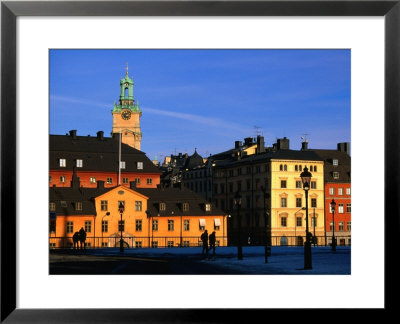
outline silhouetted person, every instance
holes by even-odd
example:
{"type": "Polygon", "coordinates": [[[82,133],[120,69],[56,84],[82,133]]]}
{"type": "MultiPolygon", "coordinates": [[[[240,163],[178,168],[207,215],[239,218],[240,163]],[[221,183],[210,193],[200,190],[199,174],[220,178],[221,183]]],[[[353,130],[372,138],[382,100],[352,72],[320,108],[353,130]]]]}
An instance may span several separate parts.
{"type": "Polygon", "coordinates": [[[213,255],[215,255],[215,248],[216,238],[216,234],[214,230],[209,236],[209,244],[210,248],[209,250],[213,249],[213,255]]]}
{"type": "Polygon", "coordinates": [[[206,255],[208,255],[208,233],[206,229],[202,234],[201,237],[202,243],[203,245],[202,254],[203,256],[205,251],[206,255]]]}
{"type": "Polygon", "coordinates": [[[81,250],[83,248],[85,248],[86,233],[84,229],[82,228],[84,227],[82,227],[79,232],[79,237],[81,250]]]}
{"type": "Polygon", "coordinates": [[[75,232],[72,238],[73,238],[73,247],[74,249],[78,249],[79,247],[80,234],[79,232],[75,232]]]}

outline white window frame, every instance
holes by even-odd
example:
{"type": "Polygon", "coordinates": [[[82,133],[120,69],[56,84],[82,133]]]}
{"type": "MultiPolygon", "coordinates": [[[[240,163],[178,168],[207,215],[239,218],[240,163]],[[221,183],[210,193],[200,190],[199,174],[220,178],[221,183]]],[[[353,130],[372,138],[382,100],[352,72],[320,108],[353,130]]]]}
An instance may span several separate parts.
{"type": "Polygon", "coordinates": [[[143,162],[137,162],[137,168],[138,170],[142,170],[143,168],[143,162]]]}
{"type": "Polygon", "coordinates": [[[344,193],[343,189],[344,188],[338,188],[338,195],[343,195],[343,191],[344,193]]]}
{"type": "Polygon", "coordinates": [[[76,167],[82,168],[83,166],[83,160],[81,159],[77,159],[76,162],[76,167]]]}
{"type": "Polygon", "coordinates": [[[329,195],[335,195],[335,188],[334,187],[330,187],[329,190],[329,195]]]}
{"type": "Polygon", "coordinates": [[[126,162],[124,161],[120,161],[120,169],[125,169],[126,167],[126,162]]]}
{"type": "Polygon", "coordinates": [[[208,212],[212,211],[211,210],[211,204],[210,203],[206,203],[205,206],[205,210],[208,212]]]}
{"type": "Polygon", "coordinates": [[[334,166],[338,166],[339,164],[339,163],[338,159],[333,159],[332,163],[334,166]]]}
{"type": "Polygon", "coordinates": [[[339,203],[338,206],[338,213],[344,213],[344,204],[343,203],[339,203]]]}
{"type": "Polygon", "coordinates": [[[59,166],[62,167],[66,167],[66,159],[60,158],[59,161],[59,166]]]}
{"type": "Polygon", "coordinates": [[[90,177],[90,183],[96,183],[96,177],[90,177]]]}
{"type": "Polygon", "coordinates": [[[346,189],[346,195],[351,195],[351,188],[349,187],[347,188],[346,189]]]}

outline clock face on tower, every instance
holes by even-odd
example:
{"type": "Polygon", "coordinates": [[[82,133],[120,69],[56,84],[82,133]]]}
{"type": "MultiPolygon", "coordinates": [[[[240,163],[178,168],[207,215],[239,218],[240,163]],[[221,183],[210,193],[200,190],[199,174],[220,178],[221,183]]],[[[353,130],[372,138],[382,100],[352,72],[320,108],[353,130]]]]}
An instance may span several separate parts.
{"type": "Polygon", "coordinates": [[[121,115],[124,120],[129,120],[131,117],[131,112],[129,110],[126,110],[122,111],[121,115]]]}

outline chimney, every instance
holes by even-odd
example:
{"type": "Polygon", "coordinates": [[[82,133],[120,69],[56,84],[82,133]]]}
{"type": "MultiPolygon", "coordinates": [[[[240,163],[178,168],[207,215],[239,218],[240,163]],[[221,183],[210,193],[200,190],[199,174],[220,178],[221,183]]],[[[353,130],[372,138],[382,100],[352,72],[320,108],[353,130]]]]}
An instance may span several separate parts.
{"type": "Polygon", "coordinates": [[[283,139],[278,139],[277,142],[277,149],[280,150],[289,150],[289,138],[288,140],[285,136],[283,139]]]}
{"type": "Polygon", "coordinates": [[[103,140],[104,136],[104,132],[102,131],[98,131],[97,134],[97,138],[101,140],[103,140]]]}
{"type": "Polygon", "coordinates": [[[135,188],[136,190],[136,181],[130,181],[130,189],[134,190],[135,188]]]}
{"type": "Polygon", "coordinates": [[[264,141],[264,137],[259,135],[257,137],[257,153],[264,153],[265,151],[264,141]]]}
{"type": "Polygon", "coordinates": [[[348,142],[344,142],[342,143],[338,143],[337,146],[338,151],[348,153],[346,154],[350,155],[350,143],[348,142]]]}
{"type": "Polygon", "coordinates": [[[253,138],[251,137],[247,137],[249,138],[245,138],[244,141],[245,141],[244,145],[247,146],[251,146],[253,143],[253,138]]]}
{"type": "Polygon", "coordinates": [[[302,151],[307,151],[308,149],[308,141],[306,140],[300,144],[302,144],[301,152],[302,151]]]}
{"type": "Polygon", "coordinates": [[[235,141],[235,149],[240,149],[241,145],[242,147],[242,142],[240,141],[235,141]]]}
{"type": "Polygon", "coordinates": [[[73,173],[71,183],[71,188],[80,188],[80,180],[76,173],[75,166],[73,169],[73,173]]]}
{"type": "Polygon", "coordinates": [[[76,139],[76,132],[78,131],[74,130],[70,130],[69,132],[69,136],[73,139],[76,139]]]}
{"type": "Polygon", "coordinates": [[[104,189],[104,184],[105,182],[101,180],[98,180],[97,183],[97,188],[100,189],[104,189]]]}

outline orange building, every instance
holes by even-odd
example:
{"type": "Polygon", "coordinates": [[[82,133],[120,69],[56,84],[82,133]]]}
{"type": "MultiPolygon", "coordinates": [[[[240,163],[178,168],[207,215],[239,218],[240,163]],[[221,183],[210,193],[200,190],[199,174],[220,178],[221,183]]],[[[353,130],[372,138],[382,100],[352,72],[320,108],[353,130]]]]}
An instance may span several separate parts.
{"type": "Polygon", "coordinates": [[[176,247],[180,246],[191,247],[201,245],[200,236],[206,229],[211,234],[214,230],[216,234],[216,244],[220,246],[227,246],[226,219],[224,213],[196,194],[184,188],[160,188],[154,189],[136,188],[135,182],[130,182],[130,187],[120,186],[109,188],[103,187],[101,180],[96,188],[81,188],[79,180],[75,175],[70,187],[50,187],[50,229],[49,242],[51,248],[68,248],[73,246],[72,237],[75,232],[82,228],[87,232],[86,246],[95,248],[102,247],[120,247],[121,231],[125,246],[130,248],[153,247],[176,247]],[[125,209],[121,217],[118,207],[120,202],[124,203],[125,209]]]}
{"type": "Polygon", "coordinates": [[[119,133],[112,137],[104,137],[102,131],[98,132],[96,137],[86,136],[77,136],[76,131],[72,129],[69,134],[63,135],[50,135],[50,170],[49,185],[59,187],[68,187],[72,178],[73,170],[75,170],[80,180],[81,186],[88,188],[97,188],[97,181],[104,181],[105,187],[114,187],[120,184],[127,187],[131,181],[136,181],[137,187],[148,188],[156,188],[160,181],[161,172],[157,168],[144,153],[126,144],[120,142],[119,133]]]}

